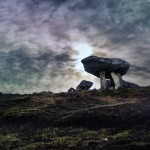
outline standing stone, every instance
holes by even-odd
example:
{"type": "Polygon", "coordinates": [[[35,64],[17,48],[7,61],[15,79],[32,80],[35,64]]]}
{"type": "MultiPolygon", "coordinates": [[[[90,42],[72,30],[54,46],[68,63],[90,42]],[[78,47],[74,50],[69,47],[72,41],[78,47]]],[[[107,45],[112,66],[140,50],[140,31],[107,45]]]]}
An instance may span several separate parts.
{"type": "Polygon", "coordinates": [[[124,87],[124,83],[120,74],[119,73],[111,72],[111,75],[113,79],[115,85],[115,89],[125,88],[124,87]]]}
{"type": "Polygon", "coordinates": [[[101,90],[106,90],[106,82],[105,75],[105,71],[101,71],[103,72],[100,72],[100,78],[101,90]]]}

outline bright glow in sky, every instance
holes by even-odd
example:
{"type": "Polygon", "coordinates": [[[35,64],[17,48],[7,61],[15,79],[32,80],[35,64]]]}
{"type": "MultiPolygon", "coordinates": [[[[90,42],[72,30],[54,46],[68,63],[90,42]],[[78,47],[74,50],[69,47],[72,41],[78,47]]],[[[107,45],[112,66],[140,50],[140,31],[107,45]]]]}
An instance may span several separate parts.
{"type": "Polygon", "coordinates": [[[89,45],[85,43],[76,43],[73,45],[73,49],[77,50],[78,51],[78,55],[74,58],[77,59],[76,62],[75,70],[76,69],[79,71],[83,71],[84,70],[83,66],[81,62],[82,59],[91,55],[92,55],[92,51],[93,53],[92,49],[93,48],[89,45]]]}

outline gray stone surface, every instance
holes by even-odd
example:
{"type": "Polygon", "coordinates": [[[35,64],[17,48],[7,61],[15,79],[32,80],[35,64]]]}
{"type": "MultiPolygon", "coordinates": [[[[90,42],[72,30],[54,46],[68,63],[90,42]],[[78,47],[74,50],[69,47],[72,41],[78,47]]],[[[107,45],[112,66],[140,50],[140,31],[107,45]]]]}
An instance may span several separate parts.
{"type": "Polygon", "coordinates": [[[93,83],[94,82],[84,80],[83,79],[77,87],[76,86],[76,91],[81,91],[85,90],[86,91],[92,87],[93,83]]]}
{"type": "Polygon", "coordinates": [[[87,72],[94,75],[99,78],[100,77],[99,73],[105,71],[106,73],[105,77],[108,79],[112,79],[111,74],[111,72],[119,73],[121,76],[125,75],[128,70],[130,66],[131,65],[127,62],[121,59],[117,58],[105,58],[94,56],[90,56],[88,57],[81,60],[81,61],[83,64],[86,72],[87,72]]]}
{"type": "MultiPolygon", "coordinates": [[[[140,86],[134,83],[128,82],[124,80],[122,80],[122,87],[120,88],[139,88],[140,86]]],[[[115,89],[115,85],[114,82],[113,84],[111,80],[107,79],[106,80],[106,86],[107,88],[105,89],[112,90],[110,89],[115,89]]],[[[116,89],[119,89],[117,87],[119,86],[117,85],[116,89]]]]}
{"type": "Polygon", "coordinates": [[[68,94],[72,94],[73,93],[77,91],[75,89],[71,87],[68,91],[68,94]]]}
{"type": "Polygon", "coordinates": [[[137,84],[129,82],[123,80],[124,84],[124,88],[138,88],[141,87],[137,84]]]}
{"type": "Polygon", "coordinates": [[[94,56],[90,56],[88,57],[81,60],[81,61],[83,64],[86,72],[90,73],[90,74],[94,75],[99,78],[100,78],[101,88],[100,90],[102,91],[108,89],[112,89],[129,88],[137,88],[139,87],[137,84],[128,82],[123,80],[122,77],[122,76],[126,74],[130,66],[130,64],[124,60],[117,58],[105,58],[94,56]]]}
{"type": "Polygon", "coordinates": [[[107,86],[106,85],[105,72],[106,71],[102,71],[101,73],[100,71],[100,78],[101,90],[106,90],[107,86]]]}
{"type": "Polygon", "coordinates": [[[109,79],[106,79],[106,89],[114,89],[115,86],[113,81],[109,79]]]}
{"type": "Polygon", "coordinates": [[[119,73],[111,72],[111,75],[115,85],[115,89],[125,88],[124,87],[124,83],[120,74],[119,73]]]}

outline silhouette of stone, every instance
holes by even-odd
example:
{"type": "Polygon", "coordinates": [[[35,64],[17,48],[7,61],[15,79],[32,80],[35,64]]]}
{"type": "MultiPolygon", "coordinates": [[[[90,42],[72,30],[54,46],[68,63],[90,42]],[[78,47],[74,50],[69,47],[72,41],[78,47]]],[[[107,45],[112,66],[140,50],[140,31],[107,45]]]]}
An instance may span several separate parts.
{"type": "Polygon", "coordinates": [[[88,57],[81,60],[81,61],[83,64],[86,72],[87,72],[94,75],[99,78],[100,76],[100,72],[105,72],[105,77],[109,79],[112,79],[111,74],[111,72],[119,73],[121,76],[125,75],[128,70],[130,66],[131,65],[127,62],[121,59],[117,58],[105,58],[94,56],[90,56],[88,57]]]}
{"type": "Polygon", "coordinates": [[[83,80],[82,80],[76,88],[76,90],[73,88],[72,87],[68,90],[68,94],[71,95],[75,93],[75,92],[86,91],[90,89],[92,87],[93,83],[94,82],[83,80]]]}
{"type": "Polygon", "coordinates": [[[114,89],[115,87],[114,82],[111,81],[113,80],[107,79],[106,80],[106,89],[114,89]]]}
{"type": "Polygon", "coordinates": [[[107,87],[106,82],[105,75],[105,71],[101,71],[103,72],[100,72],[100,78],[101,86],[101,90],[106,90],[107,87]]]}
{"type": "Polygon", "coordinates": [[[115,89],[124,88],[137,88],[140,86],[134,83],[128,82],[123,80],[120,74],[119,74],[112,72],[111,75],[115,84],[115,89]]]}
{"type": "Polygon", "coordinates": [[[72,94],[73,93],[77,91],[75,89],[71,87],[68,91],[68,94],[72,94]]]}
{"type": "Polygon", "coordinates": [[[111,84],[115,86],[115,89],[124,88],[123,79],[122,81],[122,76],[126,74],[130,66],[130,64],[124,60],[117,58],[105,58],[94,56],[90,56],[88,57],[81,60],[81,61],[83,64],[86,72],[87,72],[94,75],[99,78],[100,78],[101,88],[101,90],[106,90],[108,85],[107,84],[109,83],[106,83],[106,78],[111,80],[111,84]]]}
{"type": "MultiPolygon", "coordinates": [[[[115,85],[110,79],[106,79],[106,89],[110,90],[122,88],[139,88],[140,86],[139,85],[134,83],[128,82],[122,79],[121,82],[121,86],[119,86],[120,84],[120,82],[118,82],[118,78],[117,78],[113,80],[117,80],[115,82],[115,85]]],[[[100,90],[102,91],[104,89],[101,88],[100,90]]],[[[121,78],[120,75],[119,78],[121,78]]]]}
{"type": "Polygon", "coordinates": [[[138,88],[141,87],[137,84],[129,82],[123,80],[124,86],[124,88],[138,88]]]}
{"type": "Polygon", "coordinates": [[[115,89],[125,88],[124,87],[124,83],[120,74],[119,73],[111,72],[111,75],[113,79],[115,85],[115,89]]]}
{"type": "Polygon", "coordinates": [[[80,91],[78,92],[82,91],[86,91],[92,87],[93,83],[94,82],[84,80],[83,79],[77,87],[76,86],[76,91],[80,91]]]}

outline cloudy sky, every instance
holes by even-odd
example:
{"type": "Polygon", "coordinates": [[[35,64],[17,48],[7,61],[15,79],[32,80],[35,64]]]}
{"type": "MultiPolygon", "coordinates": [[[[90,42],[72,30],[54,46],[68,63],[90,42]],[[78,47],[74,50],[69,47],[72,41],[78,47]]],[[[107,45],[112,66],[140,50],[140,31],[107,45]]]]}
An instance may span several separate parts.
{"type": "Polygon", "coordinates": [[[150,84],[150,49],[150,10],[150,0],[98,0],[22,0],[0,0],[0,92],[11,93],[29,93],[43,91],[51,91],[55,92],[66,91],[71,87],[76,87],[81,80],[86,79],[94,82],[93,88],[99,88],[99,79],[85,72],[81,63],[81,59],[90,55],[94,55],[102,57],[119,57],[131,63],[131,67],[124,79],[145,86],[150,84]]]}

